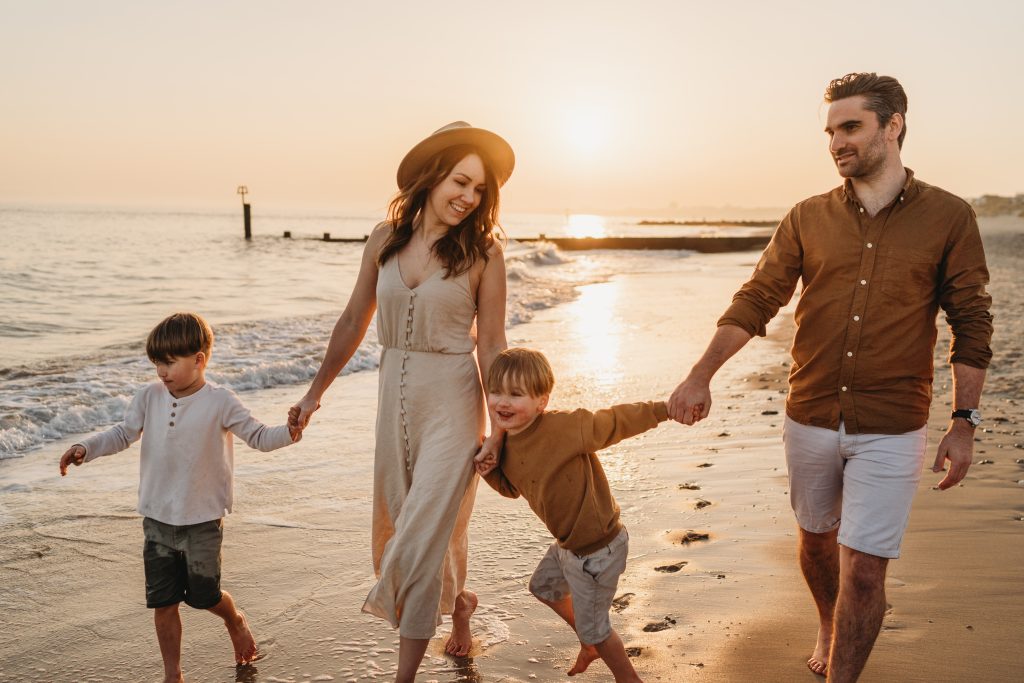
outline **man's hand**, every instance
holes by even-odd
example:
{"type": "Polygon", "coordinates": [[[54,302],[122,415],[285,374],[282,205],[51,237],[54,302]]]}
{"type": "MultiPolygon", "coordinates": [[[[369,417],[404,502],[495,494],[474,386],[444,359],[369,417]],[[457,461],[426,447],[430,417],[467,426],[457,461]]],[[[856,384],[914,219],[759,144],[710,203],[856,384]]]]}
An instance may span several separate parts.
{"type": "Polygon", "coordinates": [[[79,466],[83,464],[86,454],[86,448],[79,444],[75,444],[64,453],[60,461],[60,470],[61,476],[66,476],[69,464],[73,464],[79,466]]]}
{"type": "Polygon", "coordinates": [[[963,480],[967,473],[972,462],[974,437],[974,429],[964,420],[960,418],[954,418],[951,422],[946,433],[940,442],[932,470],[934,472],[946,471],[946,475],[938,484],[938,489],[945,490],[954,486],[963,480]],[[947,459],[950,463],[947,471],[944,466],[947,459]]]}
{"type": "Polygon", "coordinates": [[[696,379],[691,376],[679,384],[672,394],[667,403],[668,414],[670,418],[686,425],[692,425],[701,420],[708,417],[712,403],[711,395],[708,382],[696,379]]]}
{"type": "Polygon", "coordinates": [[[302,436],[302,428],[294,426],[289,422],[288,429],[291,440],[293,444],[301,440],[302,436]]]}

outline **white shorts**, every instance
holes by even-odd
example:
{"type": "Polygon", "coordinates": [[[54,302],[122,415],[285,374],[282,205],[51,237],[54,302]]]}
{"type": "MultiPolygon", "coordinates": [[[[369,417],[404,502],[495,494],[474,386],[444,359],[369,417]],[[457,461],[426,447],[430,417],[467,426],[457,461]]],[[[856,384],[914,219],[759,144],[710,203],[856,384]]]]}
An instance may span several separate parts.
{"type": "Polygon", "coordinates": [[[529,589],[535,596],[549,602],[557,602],[571,595],[577,635],[582,644],[595,645],[604,642],[612,633],[609,612],[616,592],[618,580],[625,568],[628,551],[628,535],[624,527],[621,532],[606,546],[590,554],[580,556],[553,543],[539,564],[531,578],[529,589]]]}
{"type": "Polygon", "coordinates": [[[898,558],[902,538],[908,523],[912,499],[921,477],[927,442],[926,427],[899,435],[847,434],[842,422],[838,431],[800,424],[786,416],[783,434],[789,477],[791,503],[799,526],[807,532],[822,533],[839,528],[838,542],[851,549],[884,558],[898,558]]]}

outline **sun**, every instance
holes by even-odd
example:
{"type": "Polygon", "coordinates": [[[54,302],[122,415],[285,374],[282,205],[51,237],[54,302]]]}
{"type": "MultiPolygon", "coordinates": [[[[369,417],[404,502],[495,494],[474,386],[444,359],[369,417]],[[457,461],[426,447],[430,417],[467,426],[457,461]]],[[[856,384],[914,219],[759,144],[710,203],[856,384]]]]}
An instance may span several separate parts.
{"type": "Polygon", "coordinates": [[[595,155],[607,146],[610,137],[611,127],[610,117],[607,110],[599,107],[581,107],[571,109],[566,112],[564,125],[565,139],[578,154],[595,155]]]}

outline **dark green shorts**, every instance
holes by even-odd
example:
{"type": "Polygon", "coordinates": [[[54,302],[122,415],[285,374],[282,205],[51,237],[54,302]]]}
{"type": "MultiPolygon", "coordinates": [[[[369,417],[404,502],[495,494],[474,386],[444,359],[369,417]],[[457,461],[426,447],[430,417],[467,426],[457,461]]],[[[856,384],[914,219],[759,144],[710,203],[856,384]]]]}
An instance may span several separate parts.
{"type": "Polygon", "coordinates": [[[221,601],[221,548],[223,536],[222,520],[218,519],[193,525],[174,526],[146,517],[143,521],[145,541],[144,549],[147,607],[152,608],[164,607],[183,602],[196,609],[209,609],[221,601]]]}

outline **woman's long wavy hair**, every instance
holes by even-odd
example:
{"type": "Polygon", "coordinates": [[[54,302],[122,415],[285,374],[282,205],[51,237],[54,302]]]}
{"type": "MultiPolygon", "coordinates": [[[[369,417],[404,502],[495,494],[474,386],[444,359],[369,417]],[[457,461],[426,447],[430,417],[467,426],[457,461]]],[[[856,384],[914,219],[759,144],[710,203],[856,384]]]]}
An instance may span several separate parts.
{"type": "Polygon", "coordinates": [[[377,257],[378,267],[383,265],[411,241],[415,222],[424,209],[431,190],[443,181],[460,161],[470,154],[477,154],[484,163],[486,188],[479,204],[474,211],[433,244],[432,251],[445,268],[445,278],[462,274],[471,268],[479,259],[488,260],[488,251],[502,232],[497,223],[499,208],[499,186],[486,157],[481,151],[471,145],[456,145],[443,150],[430,159],[411,183],[401,189],[389,205],[388,215],[391,231],[377,257]]]}

